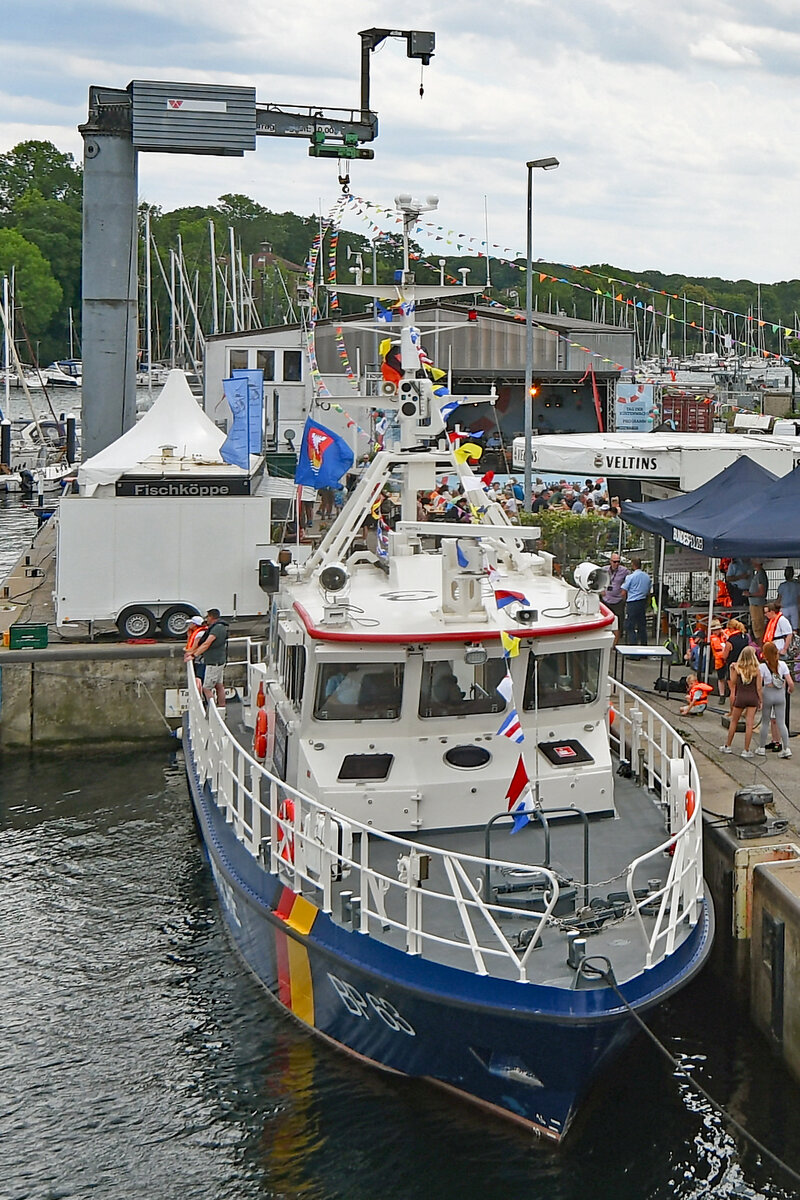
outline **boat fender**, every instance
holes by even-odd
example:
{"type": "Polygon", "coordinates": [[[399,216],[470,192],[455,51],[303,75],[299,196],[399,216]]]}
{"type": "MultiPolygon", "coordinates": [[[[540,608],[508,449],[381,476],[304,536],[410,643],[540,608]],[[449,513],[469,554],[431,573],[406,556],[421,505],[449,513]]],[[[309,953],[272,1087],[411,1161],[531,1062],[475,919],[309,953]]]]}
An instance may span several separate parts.
{"type": "Polygon", "coordinates": [[[266,758],[267,748],[268,724],[268,716],[265,708],[259,708],[256,716],[253,747],[254,755],[258,760],[262,761],[266,758]]]}
{"type": "Polygon", "coordinates": [[[294,801],[288,797],[281,801],[278,812],[279,820],[285,823],[278,826],[278,854],[285,862],[294,863],[294,831],[295,809],[294,801]]]}

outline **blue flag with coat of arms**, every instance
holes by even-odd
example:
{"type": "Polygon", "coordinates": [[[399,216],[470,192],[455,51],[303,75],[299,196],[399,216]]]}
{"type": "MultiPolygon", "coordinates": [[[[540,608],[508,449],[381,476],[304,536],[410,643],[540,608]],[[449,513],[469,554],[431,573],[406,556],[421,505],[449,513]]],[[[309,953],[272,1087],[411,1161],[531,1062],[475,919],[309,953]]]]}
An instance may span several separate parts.
{"type": "Polygon", "coordinates": [[[316,488],[336,487],[343,477],[352,466],[354,461],[354,454],[345,439],[314,420],[308,417],[303,433],[295,476],[295,483],[316,488]]]}

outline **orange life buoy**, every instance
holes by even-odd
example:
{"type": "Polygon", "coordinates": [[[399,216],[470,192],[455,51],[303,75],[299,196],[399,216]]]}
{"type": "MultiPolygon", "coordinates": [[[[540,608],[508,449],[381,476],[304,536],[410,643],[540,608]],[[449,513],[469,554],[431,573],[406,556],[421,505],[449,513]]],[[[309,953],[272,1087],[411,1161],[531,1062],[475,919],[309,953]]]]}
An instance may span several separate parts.
{"type": "Polygon", "coordinates": [[[613,705],[609,705],[608,716],[609,728],[613,727],[616,717],[616,713],[613,705]]]}
{"type": "Polygon", "coordinates": [[[259,708],[256,717],[253,746],[255,758],[263,761],[266,757],[267,749],[268,717],[265,708],[259,708]]]}
{"type": "Polygon", "coordinates": [[[696,807],[696,798],[694,790],[690,788],[687,790],[685,798],[685,808],[687,823],[694,814],[696,807]]]}
{"type": "Polygon", "coordinates": [[[289,863],[294,863],[294,828],[295,810],[294,801],[288,797],[281,801],[278,812],[279,820],[285,823],[278,826],[278,853],[280,858],[289,863]]]}

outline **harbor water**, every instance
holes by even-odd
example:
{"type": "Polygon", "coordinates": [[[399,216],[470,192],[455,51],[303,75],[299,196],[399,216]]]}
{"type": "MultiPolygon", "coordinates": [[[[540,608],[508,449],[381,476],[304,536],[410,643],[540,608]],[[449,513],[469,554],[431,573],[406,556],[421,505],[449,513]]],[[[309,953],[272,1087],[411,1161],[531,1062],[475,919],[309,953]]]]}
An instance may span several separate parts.
{"type": "MultiPolygon", "coordinates": [[[[790,1179],[733,1135],[705,1100],[692,1093],[651,1041],[640,1035],[595,1091],[565,1146],[556,1150],[422,1083],[381,1076],[304,1033],[250,975],[228,939],[190,808],[180,753],[8,759],[0,771],[0,927],[3,933],[0,1141],[1,1200],[84,1199],[125,1200],[301,1200],[484,1200],[493,1196],[527,1200],[658,1200],[672,1198],[800,1196],[790,1179]]],[[[739,1008],[730,975],[717,964],[648,1021],[673,1057],[760,1140],[800,1171],[800,1091],[739,1008]]]]}

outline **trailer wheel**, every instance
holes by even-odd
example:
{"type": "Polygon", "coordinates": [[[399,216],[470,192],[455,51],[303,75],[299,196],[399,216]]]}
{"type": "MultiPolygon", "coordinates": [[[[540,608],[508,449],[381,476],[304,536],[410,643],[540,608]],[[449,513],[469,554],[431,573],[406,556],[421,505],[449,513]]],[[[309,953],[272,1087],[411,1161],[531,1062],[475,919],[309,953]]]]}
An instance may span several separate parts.
{"type": "Polygon", "coordinates": [[[186,605],[175,605],[168,609],[161,618],[160,627],[165,636],[176,640],[185,638],[189,620],[193,616],[198,615],[196,609],[186,605]]]}
{"type": "Polygon", "coordinates": [[[127,639],[151,638],[156,628],[156,620],[148,608],[139,606],[132,606],[122,611],[117,620],[117,626],[121,636],[127,639]]]}

